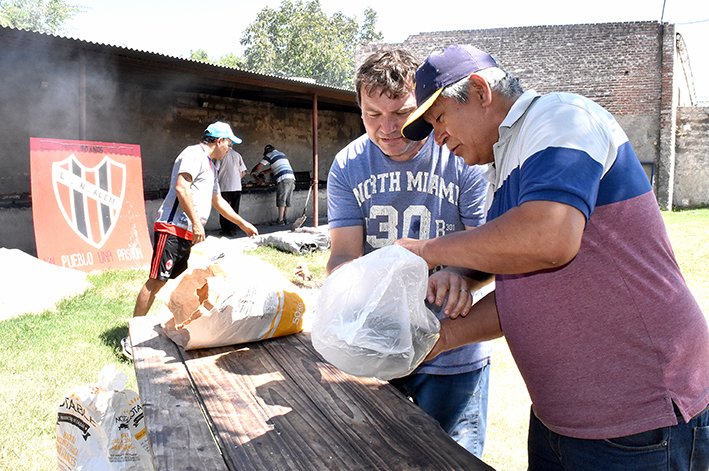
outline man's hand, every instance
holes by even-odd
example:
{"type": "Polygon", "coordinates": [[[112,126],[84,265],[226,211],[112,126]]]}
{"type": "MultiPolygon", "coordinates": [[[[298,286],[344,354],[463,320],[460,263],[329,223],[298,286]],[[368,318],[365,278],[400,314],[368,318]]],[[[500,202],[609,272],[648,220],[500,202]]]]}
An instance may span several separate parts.
{"type": "MultiPolygon", "coordinates": [[[[398,245],[403,247],[415,254],[425,259],[422,254],[424,246],[427,241],[423,240],[407,238],[403,238],[395,241],[393,245],[398,245]]],[[[429,264],[429,269],[432,269],[435,265],[429,264]]]]}
{"type": "Polygon", "coordinates": [[[205,240],[205,231],[203,226],[200,221],[193,222],[193,237],[192,241],[193,245],[201,242],[205,240]]]}
{"type": "Polygon", "coordinates": [[[427,300],[431,303],[441,306],[446,301],[443,311],[445,315],[453,319],[459,316],[466,316],[470,310],[472,305],[472,294],[469,289],[468,283],[460,274],[443,269],[435,273],[429,277],[428,284],[427,300]]]}
{"type": "Polygon", "coordinates": [[[241,228],[246,234],[249,238],[253,239],[257,236],[259,235],[257,228],[247,221],[243,219],[243,224],[241,228]]]}
{"type": "Polygon", "coordinates": [[[235,224],[245,232],[248,237],[253,239],[258,235],[258,231],[254,225],[244,219],[238,214],[233,209],[219,193],[213,195],[212,200],[212,204],[217,210],[219,214],[235,224]]]}
{"type": "Polygon", "coordinates": [[[439,339],[426,357],[425,361],[432,359],[441,353],[467,344],[500,338],[503,334],[500,324],[496,303],[496,298],[494,290],[475,304],[467,316],[454,319],[446,318],[440,320],[440,326],[439,339]]]}

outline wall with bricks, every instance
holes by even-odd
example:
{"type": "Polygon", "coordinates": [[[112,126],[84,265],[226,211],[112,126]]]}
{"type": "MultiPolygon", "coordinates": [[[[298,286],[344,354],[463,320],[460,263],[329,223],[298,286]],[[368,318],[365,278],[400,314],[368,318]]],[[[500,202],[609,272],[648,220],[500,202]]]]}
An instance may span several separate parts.
{"type": "MultiPolygon", "coordinates": [[[[277,106],[269,102],[232,98],[224,94],[204,92],[204,78],[186,68],[157,70],[140,62],[118,61],[120,53],[110,48],[82,47],[79,41],[53,41],[17,40],[11,35],[0,35],[0,182],[0,247],[20,249],[32,255],[36,254],[32,218],[29,138],[34,137],[139,144],[141,151],[148,228],[152,227],[155,212],[166,193],[174,160],[184,147],[198,143],[209,123],[220,120],[229,122],[243,143],[233,147],[242,154],[249,169],[260,162],[265,144],[271,144],[288,155],[295,172],[313,172],[313,108],[277,106]]],[[[319,180],[325,180],[335,153],[364,132],[359,112],[352,106],[351,111],[318,110],[319,180]]],[[[248,221],[258,224],[277,218],[274,190],[261,188],[245,192],[239,210],[248,221]]],[[[294,196],[294,211],[302,212],[308,190],[298,190],[294,196]]],[[[325,192],[321,189],[318,196],[319,215],[326,215],[325,192]]],[[[218,229],[217,211],[213,211],[206,228],[218,229]]]]}
{"type": "MultiPolygon", "coordinates": [[[[432,52],[440,50],[451,44],[462,43],[474,45],[494,55],[504,68],[516,76],[525,89],[533,89],[542,94],[552,92],[569,92],[583,95],[597,102],[614,115],[627,134],[639,159],[653,178],[654,189],[661,207],[670,207],[674,188],[674,135],[673,130],[675,103],[674,69],[675,65],[675,25],[652,22],[612,23],[522,27],[423,33],[410,36],[402,43],[389,45],[406,49],[422,60],[432,52]]],[[[359,64],[369,53],[382,47],[379,42],[358,47],[355,63],[359,64]]]]}
{"type": "MultiPolygon", "coordinates": [[[[561,92],[578,93],[596,101],[616,116],[633,115],[658,115],[661,89],[661,65],[660,53],[661,25],[653,22],[633,22],[629,23],[614,23],[526,27],[423,33],[410,36],[401,45],[423,61],[430,53],[457,43],[471,44],[490,53],[498,59],[503,67],[517,77],[525,89],[535,89],[538,93],[561,92]]],[[[361,48],[357,57],[361,61],[360,51],[366,54],[367,48],[361,48]]]]}
{"type": "MultiPolygon", "coordinates": [[[[198,143],[207,125],[218,120],[229,122],[243,143],[233,147],[243,156],[247,166],[252,167],[260,160],[265,144],[272,144],[290,158],[295,171],[312,171],[312,108],[305,109],[281,107],[269,103],[202,94],[192,90],[200,88],[194,83],[199,77],[175,73],[172,82],[149,86],[144,84],[143,72],[117,68],[110,55],[86,53],[86,138],[82,140],[140,144],[146,195],[167,189],[173,162],[184,147],[198,143]]],[[[3,101],[0,110],[0,195],[30,193],[29,159],[29,137],[80,139],[80,102],[79,95],[80,69],[77,51],[74,47],[48,50],[32,49],[3,50],[0,56],[0,95],[3,101]]],[[[327,174],[332,156],[349,142],[363,133],[360,115],[356,113],[335,112],[321,109],[318,113],[318,135],[319,155],[323,156],[318,169],[322,180],[327,174]]]]}
{"type": "Polygon", "coordinates": [[[677,112],[676,139],[676,160],[675,177],[674,206],[684,208],[700,207],[709,205],[709,107],[678,107],[677,112]]]}

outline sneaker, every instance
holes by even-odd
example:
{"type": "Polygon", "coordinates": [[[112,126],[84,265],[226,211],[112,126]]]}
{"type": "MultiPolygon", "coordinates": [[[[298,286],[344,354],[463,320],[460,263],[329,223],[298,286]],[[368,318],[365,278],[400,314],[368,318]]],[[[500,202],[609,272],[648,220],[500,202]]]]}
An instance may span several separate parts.
{"type": "Polygon", "coordinates": [[[283,220],[275,220],[277,221],[273,221],[268,225],[275,226],[281,226],[286,225],[286,222],[283,220]]]}
{"type": "Polygon", "coordinates": [[[130,340],[129,337],[124,337],[126,338],[121,339],[121,347],[123,355],[127,358],[131,360],[133,359],[132,350],[132,345],[130,340]]]}
{"type": "Polygon", "coordinates": [[[281,221],[277,221],[277,225],[279,226],[283,226],[287,225],[287,220],[279,220],[281,221]]]}

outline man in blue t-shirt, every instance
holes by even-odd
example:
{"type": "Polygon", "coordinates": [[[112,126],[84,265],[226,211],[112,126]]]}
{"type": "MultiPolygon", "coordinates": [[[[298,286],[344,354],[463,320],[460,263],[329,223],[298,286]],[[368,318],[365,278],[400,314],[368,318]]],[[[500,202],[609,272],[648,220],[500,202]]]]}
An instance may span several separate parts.
{"type": "MultiPolygon", "coordinates": [[[[483,208],[487,185],[479,168],[469,167],[446,148],[436,144],[433,138],[422,141],[411,141],[402,137],[401,128],[416,107],[413,78],[418,65],[414,57],[401,50],[375,52],[357,71],[356,90],[366,134],[352,142],[335,157],[328,179],[328,217],[331,239],[331,252],[326,273],[331,273],[341,265],[404,237],[429,239],[480,225],[484,222],[483,208]]],[[[486,426],[490,349],[484,342],[452,351],[418,367],[411,375],[390,382],[439,422],[456,441],[478,457],[482,455],[486,426]]],[[[492,279],[486,274],[447,267],[434,272],[429,278],[428,305],[440,318],[450,315],[466,314],[476,298],[475,292],[492,279]]]]}

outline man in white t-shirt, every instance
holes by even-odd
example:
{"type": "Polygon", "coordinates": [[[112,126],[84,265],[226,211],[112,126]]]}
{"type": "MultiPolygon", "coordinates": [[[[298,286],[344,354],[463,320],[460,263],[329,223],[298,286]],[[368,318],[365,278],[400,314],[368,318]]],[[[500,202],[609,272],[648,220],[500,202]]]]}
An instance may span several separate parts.
{"type": "MultiPolygon", "coordinates": [[[[213,162],[218,173],[218,178],[221,195],[238,215],[242,190],[242,179],[246,172],[247,168],[241,155],[230,147],[222,160],[215,159],[213,162]]],[[[236,236],[238,226],[222,215],[220,215],[221,235],[228,236],[236,236]]]]}

